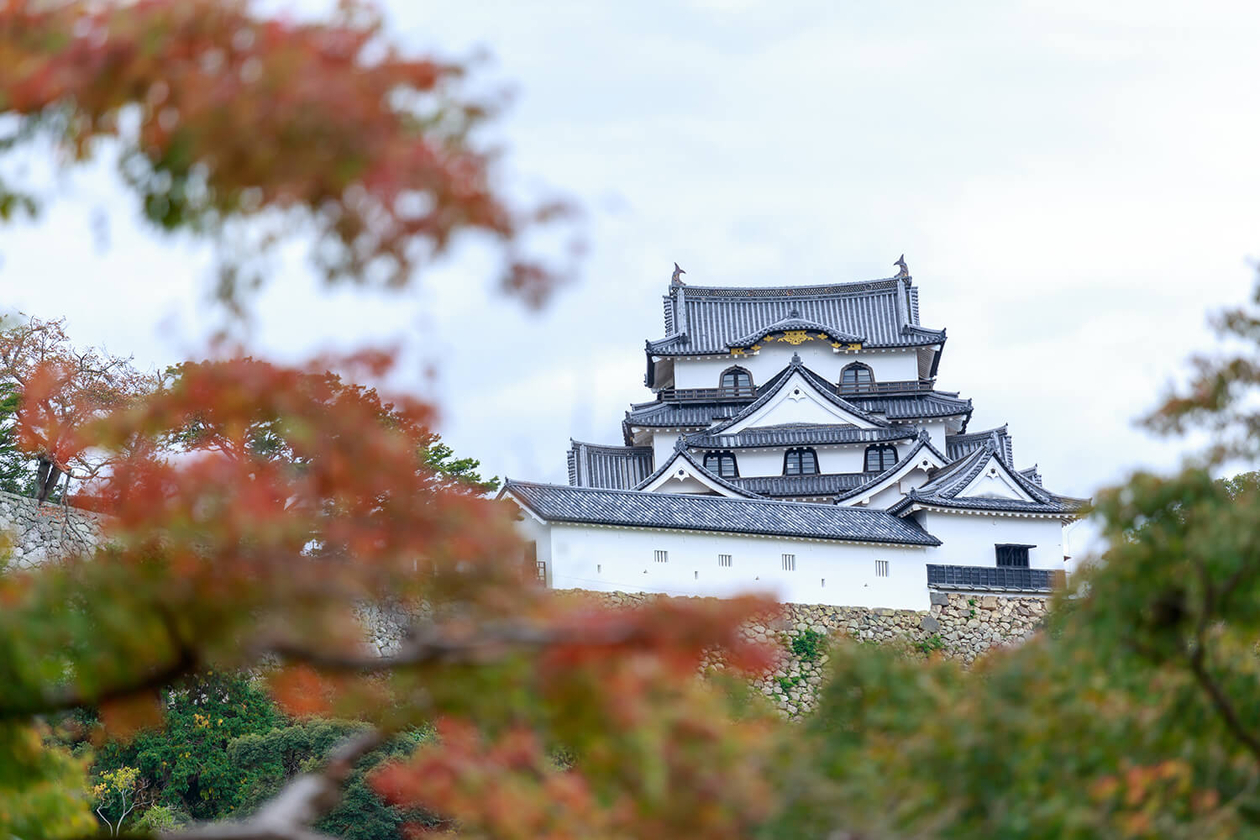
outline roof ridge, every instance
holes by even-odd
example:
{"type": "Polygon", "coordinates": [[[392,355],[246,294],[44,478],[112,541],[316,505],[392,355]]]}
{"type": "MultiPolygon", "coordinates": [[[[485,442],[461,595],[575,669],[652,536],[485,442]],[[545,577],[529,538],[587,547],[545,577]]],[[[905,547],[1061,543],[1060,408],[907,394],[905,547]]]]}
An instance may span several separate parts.
{"type": "Polygon", "coordinates": [[[571,437],[570,439],[571,447],[576,446],[582,446],[594,448],[611,449],[635,449],[652,450],[652,446],[630,446],[614,444],[594,443],[593,442],[581,441],[571,437]]]}
{"type": "Polygon", "coordinates": [[[813,293],[823,296],[829,295],[828,290],[843,290],[830,293],[885,291],[893,289],[905,278],[891,277],[861,280],[790,286],[705,286],[687,285],[688,296],[692,296],[698,291],[702,297],[719,297],[726,293],[733,297],[747,297],[752,292],[761,292],[788,296],[793,292],[813,293]]]}
{"type": "MultiPolygon", "coordinates": [[[[534,482],[514,480],[504,482],[503,488],[505,492],[510,486],[526,486],[557,489],[566,491],[598,493],[612,493],[639,496],[643,495],[664,496],[687,498],[720,498],[726,502],[784,506],[817,508],[829,510],[845,510],[864,511],[868,513],[882,513],[886,511],[852,508],[844,508],[830,503],[801,502],[775,499],[758,496],[744,498],[716,497],[682,493],[655,493],[638,490],[596,488],[581,486],[565,485],[542,482],[534,482]]],[[[740,489],[744,493],[751,492],[740,489]]]]}

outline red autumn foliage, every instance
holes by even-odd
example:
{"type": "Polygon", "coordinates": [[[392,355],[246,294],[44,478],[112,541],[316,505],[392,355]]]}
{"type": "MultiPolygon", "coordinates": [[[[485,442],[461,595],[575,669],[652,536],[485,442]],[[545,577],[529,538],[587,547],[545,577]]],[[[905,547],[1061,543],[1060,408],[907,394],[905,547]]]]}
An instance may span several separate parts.
{"type": "Polygon", "coordinates": [[[62,474],[69,473],[80,479],[90,478],[109,466],[111,459],[96,449],[78,431],[91,421],[132,404],[154,388],[154,378],[137,370],[128,358],[117,357],[95,349],[79,350],[71,345],[62,320],[52,321],[31,318],[0,333],[0,382],[15,388],[19,396],[17,443],[38,463],[36,476],[39,500],[47,499],[62,474]]]}
{"type": "MultiPolygon", "coordinates": [[[[293,713],[328,713],[372,722],[379,731],[348,746],[325,768],[322,791],[346,778],[358,755],[393,732],[441,720],[442,739],[382,772],[375,783],[398,803],[421,803],[455,821],[463,835],[490,837],[747,836],[770,810],[772,768],[780,758],[771,718],[716,673],[706,682],[698,670],[713,657],[735,670],[768,667],[770,652],[741,636],[739,626],[771,608],[759,599],[663,601],[640,609],[612,611],[546,591],[524,565],[511,504],[486,499],[435,474],[426,456],[432,408],[404,396],[387,398],[350,381],[384,376],[390,354],[288,366],[242,357],[187,364],[144,399],[121,400],[66,421],[45,409],[67,386],[52,368],[29,379],[20,433],[56,454],[96,452],[110,464],[90,486],[94,506],[107,513],[107,543],[92,555],[0,578],[0,723],[86,705],[102,708],[105,727],[133,729],[165,685],[200,670],[263,669],[277,698],[293,713]],[[410,616],[398,648],[383,656],[367,646],[363,616],[374,611],[410,616]]],[[[509,287],[538,300],[555,284],[555,272],[518,254],[522,230],[555,217],[555,206],[517,212],[493,182],[490,154],[470,138],[489,110],[460,92],[461,65],[404,57],[384,40],[378,19],[359,3],[345,2],[331,22],[300,22],[257,15],[243,2],[148,0],[124,4],[0,0],[0,110],[20,116],[29,136],[51,135],[77,160],[97,155],[102,137],[121,144],[125,174],[155,224],[220,237],[229,298],[241,264],[226,226],[245,220],[264,242],[299,222],[316,236],[315,259],[327,276],[396,285],[463,231],[490,233],[507,253],[509,287]]],[[[269,833],[283,819],[304,837],[313,815],[280,799],[267,814],[269,833]]]]}
{"type": "Polygon", "coordinates": [[[234,301],[242,280],[262,282],[263,275],[239,276],[254,255],[242,243],[248,237],[261,247],[301,228],[313,237],[312,261],[327,278],[394,286],[407,284],[414,269],[443,253],[461,230],[489,234],[505,252],[504,287],[539,303],[559,276],[555,267],[524,257],[518,244],[522,232],[568,214],[560,201],[528,209],[513,208],[493,181],[493,151],[472,138],[496,108],[462,92],[465,65],[432,57],[408,58],[385,38],[380,17],[369,4],[346,0],[328,22],[257,16],[243,0],[147,0],[126,4],[0,0],[0,110],[30,117],[77,161],[100,155],[102,137],[121,142],[123,174],[142,201],[146,217],[162,227],[221,233],[224,222],[250,219],[252,234],[220,237],[223,262],[220,293],[234,301]]]}

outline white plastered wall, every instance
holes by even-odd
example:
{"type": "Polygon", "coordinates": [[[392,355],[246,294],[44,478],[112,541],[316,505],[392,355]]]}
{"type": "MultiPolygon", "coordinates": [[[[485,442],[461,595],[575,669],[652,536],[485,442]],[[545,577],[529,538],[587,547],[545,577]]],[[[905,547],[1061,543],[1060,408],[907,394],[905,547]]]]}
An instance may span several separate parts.
{"type": "Polygon", "coordinates": [[[715,388],[720,386],[721,373],[732,366],[743,367],[751,373],[754,385],[761,386],[789,364],[793,353],[799,354],[805,366],[832,383],[838,383],[842,368],[854,362],[861,362],[871,367],[877,381],[897,381],[916,380],[918,376],[917,352],[913,349],[901,350],[836,353],[828,342],[816,340],[794,346],[777,341],[765,345],[757,353],[743,357],[734,357],[695,359],[675,359],[674,386],[680,388],[715,388]]]}
{"type": "Polygon", "coordinates": [[[673,456],[675,449],[676,442],[680,435],[678,432],[662,432],[658,431],[653,433],[652,442],[654,453],[654,469],[668,462],[673,456]]]}
{"type": "Polygon", "coordinates": [[[922,510],[913,515],[927,531],[942,541],[943,545],[933,550],[935,558],[930,562],[947,565],[996,566],[995,544],[1017,544],[1034,546],[1029,552],[1030,567],[1042,569],[1064,569],[1063,554],[1063,524],[1057,519],[1033,518],[979,514],[967,514],[922,510]]]}
{"type": "Polygon", "coordinates": [[[925,565],[934,549],[775,538],[652,529],[609,528],[558,523],[550,526],[552,543],[548,575],[553,588],[727,597],[746,592],[764,592],[783,602],[923,610],[929,607],[925,565]],[[888,577],[876,576],[876,560],[888,560],[888,577]],[[782,554],[795,555],[795,571],[784,571],[782,554]],[[732,555],[731,567],[718,566],[718,554],[732,555]],[[654,562],[654,551],[668,551],[668,562],[654,562]]]}
{"type": "Polygon", "coordinates": [[[518,533],[525,542],[533,542],[536,547],[536,560],[546,563],[548,579],[546,584],[551,585],[550,574],[552,566],[551,559],[552,544],[551,525],[540,521],[526,510],[522,509],[519,520],[516,524],[518,533]]]}
{"type": "MultiPolygon", "coordinates": [[[[781,447],[772,449],[734,449],[741,477],[760,476],[775,476],[783,474],[784,454],[789,447],[781,447]]],[[[866,444],[841,447],[808,447],[814,449],[818,460],[819,472],[825,474],[862,472],[864,468],[866,444]]]]}

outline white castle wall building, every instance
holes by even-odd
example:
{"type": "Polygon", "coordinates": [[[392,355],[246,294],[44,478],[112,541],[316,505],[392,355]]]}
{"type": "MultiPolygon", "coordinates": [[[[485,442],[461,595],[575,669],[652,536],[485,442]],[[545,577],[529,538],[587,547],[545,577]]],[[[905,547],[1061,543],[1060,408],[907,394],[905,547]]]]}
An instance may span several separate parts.
{"type": "Polygon", "coordinates": [[[918,290],[902,260],[896,278],[818,286],[757,288],[696,287],[682,283],[678,269],[664,298],[664,338],[645,342],[646,384],[656,398],[632,406],[625,416],[621,444],[571,443],[568,486],[508,480],[500,494],[521,507],[521,528],[540,573],[552,588],[722,596],[751,591],[772,592],[781,602],[926,610],[935,591],[1047,595],[1064,576],[1063,530],[1087,503],[1047,491],[1035,467],[1018,469],[1007,427],[970,431],[972,401],[935,387],[947,333],[920,325],[918,290]]]}

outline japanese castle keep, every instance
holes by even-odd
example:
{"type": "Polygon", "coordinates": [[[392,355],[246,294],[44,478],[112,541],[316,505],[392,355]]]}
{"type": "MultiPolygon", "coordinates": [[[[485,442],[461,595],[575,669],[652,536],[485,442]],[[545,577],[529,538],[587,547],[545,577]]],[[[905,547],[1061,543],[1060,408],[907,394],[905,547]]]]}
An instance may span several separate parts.
{"type": "Polygon", "coordinates": [[[508,480],[501,494],[523,509],[521,525],[544,579],[554,588],[723,596],[751,590],[772,592],[785,602],[926,610],[935,590],[1046,594],[1064,573],[1063,526],[1077,517],[1085,502],[1048,491],[1035,467],[1019,469],[1007,427],[971,431],[972,401],[935,387],[947,332],[921,325],[919,291],[902,261],[899,275],[884,280],[800,287],[728,288],[685,285],[676,270],[664,300],[664,336],[645,343],[646,384],[656,398],[631,406],[624,419],[622,444],[571,443],[567,486],[508,480]]]}

